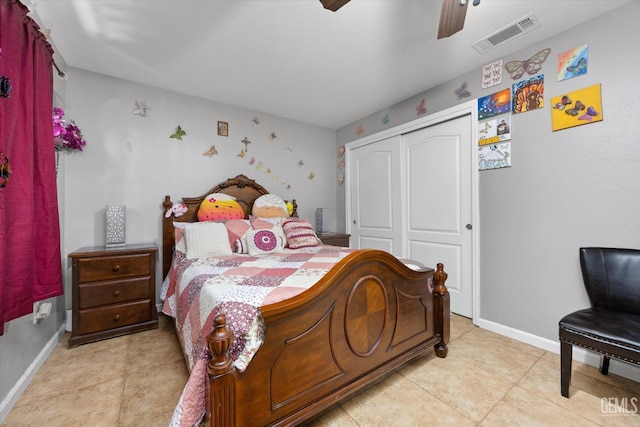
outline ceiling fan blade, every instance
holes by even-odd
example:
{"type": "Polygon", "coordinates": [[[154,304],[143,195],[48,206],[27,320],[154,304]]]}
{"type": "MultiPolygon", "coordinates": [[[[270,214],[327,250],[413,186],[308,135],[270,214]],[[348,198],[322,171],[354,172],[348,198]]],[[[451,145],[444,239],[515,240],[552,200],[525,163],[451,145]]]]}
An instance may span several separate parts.
{"type": "Polygon", "coordinates": [[[341,8],[343,6],[351,0],[320,0],[324,8],[330,10],[334,12],[341,8]]]}
{"type": "Polygon", "coordinates": [[[440,20],[438,34],[437,38],[439,39],[448,37],[458,32],[463,29],[467,9],[468,5],[468,1],[464,1],[464,4],[461,5],[461,0],[443,0],[440,20]]]}

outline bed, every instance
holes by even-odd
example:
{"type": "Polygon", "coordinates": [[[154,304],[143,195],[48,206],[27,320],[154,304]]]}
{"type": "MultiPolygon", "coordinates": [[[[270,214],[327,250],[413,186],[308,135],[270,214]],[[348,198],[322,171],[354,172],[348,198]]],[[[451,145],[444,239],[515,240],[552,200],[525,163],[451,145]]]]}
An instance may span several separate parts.
{"type": "MultiPolygon", "coordinates": [[[[243,370],[238,368],[231,354],[235,336],[223,310],[213,313],[200,332],[206,341],[206,359],[200,366],[189,363],[184,336],[178,333],[192,376],[205,375],[205,390],[188,393],[188,384],[180,404],[192,411],[197,405],[187,405],[182,400],[201,400],[206,407],[205,422],[214,426],[295,425],[314,418],[336,404],[380,380],[396,369],[432,348],[438,357],[446,357],[450,331],[449,295],[445,285],[446,275],[441,264],[434,270],[378,250],[353,250],[324,246],[298,255],[305,257],[337,257],[335,264],[310,287],[293,297],[262,305],[258,308],[263,332],[261,344],[243,370]]],[[[202,196],[182,199],[186,212],[178,217],[168,214],[174,205],[169,195],[165,197],[163,219],[163,278],[171,276],[173,255],[176,248],[175,229],[183,223],[197,222],[197,213],[201,202],[211,193],[224,193],[232,196],[239,202],[248,218],[255,199],[269,193],[264,187],[243,175],[238,175],[213,187],[202,196]]],[[[186,414],[177,409],[173,423],[182,425],[181,416],[193,422],[201,414],[186,414]]]]}

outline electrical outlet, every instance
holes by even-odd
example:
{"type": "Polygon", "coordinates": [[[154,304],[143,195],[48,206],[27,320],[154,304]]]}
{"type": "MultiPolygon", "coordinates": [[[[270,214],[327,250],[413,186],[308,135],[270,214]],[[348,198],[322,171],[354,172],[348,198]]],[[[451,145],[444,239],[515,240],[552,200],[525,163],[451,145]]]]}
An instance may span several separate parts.
{"type": "Polygon", "coordinates": [[[39,302],[34,302],[33,305],[33,324],[37,324],[38,322],[38,313],[40,306],[41,303],[39,302]]]}

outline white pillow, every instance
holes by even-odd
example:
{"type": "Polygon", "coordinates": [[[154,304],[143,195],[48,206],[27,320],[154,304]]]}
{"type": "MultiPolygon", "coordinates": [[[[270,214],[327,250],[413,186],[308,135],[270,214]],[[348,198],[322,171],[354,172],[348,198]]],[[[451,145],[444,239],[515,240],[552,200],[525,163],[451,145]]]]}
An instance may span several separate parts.
{"type": "Polygon", "coordinates": [[[278,252],[283,250],[286,243],[286,239],[283,231],[280,226],[275,226],[271,229],[262,229],[256,230],[252,229],[247,231],[246,236],[246,245],[250,256],[262,255],[274,252],[278,252]]]}
{"type": "Polygon", "coordinates": [[[192,259],[216,256],[233,255],[229,242],[227,230],[224,223],[206,222],[200,223],[190,223],[185,228],[186,252],[186,259],[192,259]]]}

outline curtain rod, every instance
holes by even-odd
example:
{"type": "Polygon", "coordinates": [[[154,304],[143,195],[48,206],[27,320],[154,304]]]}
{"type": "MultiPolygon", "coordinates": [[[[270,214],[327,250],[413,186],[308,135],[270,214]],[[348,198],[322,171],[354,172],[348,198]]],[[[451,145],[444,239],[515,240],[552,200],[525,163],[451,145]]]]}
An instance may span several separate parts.
{"type": "Polygon", "coordinates": [[[57,71],[57,75],[61,80],[65,80],[65,82],[68,78],[67,74],[62,71],[55,62],[56,61],[53,61],[53,65],[54,67],[57,71]]]}

